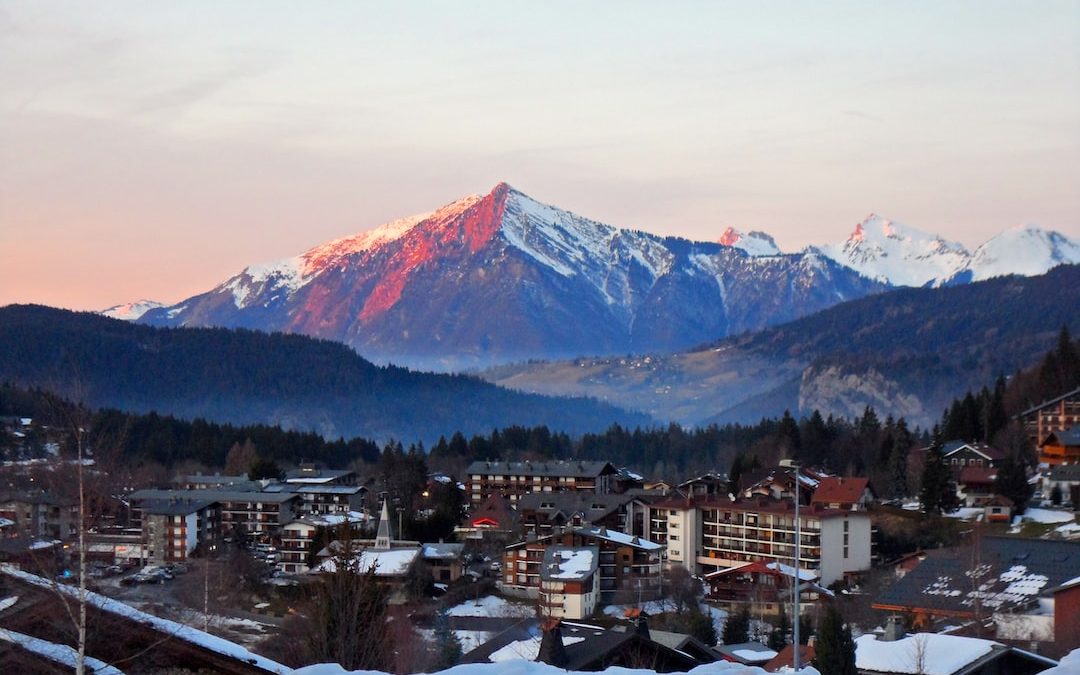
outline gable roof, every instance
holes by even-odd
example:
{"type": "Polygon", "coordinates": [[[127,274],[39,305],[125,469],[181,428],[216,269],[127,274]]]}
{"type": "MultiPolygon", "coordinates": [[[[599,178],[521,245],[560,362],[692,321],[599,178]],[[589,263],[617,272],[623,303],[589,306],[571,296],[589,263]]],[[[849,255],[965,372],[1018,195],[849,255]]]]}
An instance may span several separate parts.
{"type": "Polygon", "coordinates": [[[476,461],[470,464],[467,470],[468,475],[522,475],[548,477],[597,477],[601,475],[617,473],[617,469],[610,463],[605,461],[552,461],[526,461],[519,462],[499,461],[476,461]]]}
{"type": "Polygon", "coordinates": [[[1008,650],[1004,645],[990,640],[944,634],[920,633],[897,640],[885,641],[872,634],[866,634],[856,638],[856,666],[860,673],[894,673],[904,675],[950,675],[961,672],[969,672],[967,668],[976,663],[985,663],[1002,655],[1008,650]]]}
{"type": "Polygon", "coordinates": [[[1063,400],[1075,397],[1080,397],[1080,387],[1050,400],[1045,401],[1030,408],[1020,413],[1018,416],[1021,417],[1037,412],[1043,408],[1057,403],[1063,400]]]}
{"type": "Polygon", "coordinates": [[[1051,438],[1055,444],[1066,446],[1080,446],[1080,425],[1076,425],[1065,430],[1052,432],[1046,438],[1041,445],[1046,445],[1051,444],[1051,438]]]}
{"type": "Polygon", "coordinates": [[[1076,570],[1080,568],[1080,543],[1064,541],[1003,537],[983,537],[980,549],[975,553],[953,549],[940,549],[928,552],[926,558],[882,594],[874,607],[906,610],[923,609],[942,615],[972,616],[977,602],[985,612],[1024,607],[1035,603],[1040,593],[1077,576],[1076,570]]]}
{"type": "Polygon", "coordinates": [[[998,471],[998,469],[991,467],[974,466],[968,465],[960,469],[958,482],[962,484],[983,484],[995,482],[998,471]]]}
{"type": "Polygon", "coordinates": [[[810,503],[833,504],[831,503],[850,504],[858,502],[869,487],[869,482],[867,478],[859,477],[822,477],[810,503]]]}
{"type": "Polygon", "coordinates": [[[517,504],[518,513],[529,510],[552,515],[560,512],[568,516],[577,513],[582,513],[585,519],[591,522],[602,518],[616,511],[633,499],[633,495],[605,494],[598,494],[582,491],[573,491],[569,492],[532,492],[519,497],[517,504]]]}
{"type": "Polygon", "coordinates": [[[944,444],[942,450],[942,454],[945,458],[966,448],[978,454],[987,460],[996,461],[1005,459],[1006,455],[1005,451],[999,449],[984,443],[969,443],[957,440],[953,440],[944,444]]]}

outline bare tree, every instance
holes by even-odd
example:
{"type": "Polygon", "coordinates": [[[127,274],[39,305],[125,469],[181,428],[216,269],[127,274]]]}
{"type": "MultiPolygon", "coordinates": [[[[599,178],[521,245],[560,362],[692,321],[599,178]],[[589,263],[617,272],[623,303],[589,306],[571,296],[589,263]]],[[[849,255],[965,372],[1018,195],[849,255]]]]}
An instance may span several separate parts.
{"type": "Polygon", "coordinates": [[[910,645],[913,669],[916,675],[925,675],[926,671],[929,635],[923,633],[919,633],[912,636],[910,645]]]}

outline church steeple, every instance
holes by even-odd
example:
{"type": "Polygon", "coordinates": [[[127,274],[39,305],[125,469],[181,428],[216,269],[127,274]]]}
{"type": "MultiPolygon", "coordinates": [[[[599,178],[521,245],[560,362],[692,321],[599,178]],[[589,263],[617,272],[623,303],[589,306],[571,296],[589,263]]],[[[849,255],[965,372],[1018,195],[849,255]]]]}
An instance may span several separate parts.
{"type": "Polygon", "coordinates": [[[388,505],[388,499],[384,499],[375,541],[374,549],[381,550],[389,550],[391,547],[392,536],[390,526],[390,519],[388,505]]]}

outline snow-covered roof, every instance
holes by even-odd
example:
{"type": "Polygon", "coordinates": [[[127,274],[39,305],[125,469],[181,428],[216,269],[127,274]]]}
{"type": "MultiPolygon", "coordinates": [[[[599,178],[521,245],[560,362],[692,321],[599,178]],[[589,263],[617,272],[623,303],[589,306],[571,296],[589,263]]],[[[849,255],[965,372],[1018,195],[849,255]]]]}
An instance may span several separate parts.
{"type": "Polygon", "coordinates": [[[584,580],[597,571],[599,559],[599,548],[595,546],[591,547],[577,547],[551,546],[546,549],[543,564],[541,570],[541,580],[584,580]]]}
{"type": "Polygon", "coordinates": [[[580,534],[606,540],[619,544],[627,545],[647,551],[659,550],[664,548],[663,545],[632,535],[602,527],[581,527],[574,530],[575,534],[580,534]]]}
{"type": "MultiPolygon", "coordinates": [[[[443,675],[580,675],[576,672],[564,670],[544,663],[529,661],[520,656],[496,663],[474,663],[458,665],[443,672],[443,675]]],[[[718,661],[696,667],[688,671],[688,675],[765,675],[763,668],[726,661],[718,661]]],[[[373,671],[347,671],[338,664],[317,664],[296,669],[293,675],[350,675],[379,675],[373,671]]],[[[612,667],[600,672],[609,675],[656,675],[655,670],[631,669],[620,667],[612,667]]],[[[820,675],[819,671],[810,666],[806,666],[800,671],[801,675],[820,675]]],[[[564,645],[568,643],[564,637],[564,645]]]]}
{"type": "MultiPolygon", "coordinates": [[[[138,610],[128,605],[91,591],[86,591],[86,602],[98,609],[147,625],[174,638],[186,641],[208,650],[254,665],[269,672],[287,674],[292,670],[281,664],[251,652],[232,642],[185,625],[138,610]]],[[[0,573],[16,578],[25,583],[66,595],[71,598],[79,598],[79,588],[62,584],[56,584],[46,579],[20,570],[10,564],[0,564],[0,573]]]]}
{"type": "MultiPolygon", "coordinates": [[[[76,667],[78,653],[76,649],[66,645],[50,642],[28,635],[0,628],[0,640],[15,644],[24,649],[55,663],[71,668],[76,667]]],[[[83,661],[87,671],[99,675],[124,675],[122,671],[86,654],[83,661]]]]}
{"type": "MultiPolygon", "coordinates": [[[[796,573],[794,567],[778,562],[766,563],[766,568],[777,571],[789,577],[794,577],[796,573]]],[[[812,570],[800,569],[798,575],[800,581],[816,581],[820,576],[812,570]]]]}
{"type": "MultiPolygon", "coordinates": [[[[376,576],[400,576],[406,574],[420,553],[420,549],[415,548],[385,550],[365,549],[356,554],[355,559],[359,571],[364,572],[374,568],[376,576]]],[[[335,557],[329,557],[310,571],[311,573],[334,572],[337,568],[337,561],[335,557]]]]}
{"type": "Polygon", "coordinates": [[[951,675],[962,668],[991,653],[995,647],[1004,647],[1000,643],[983,639],[931,633],[919,633],[894,641],[879,640],[877,636],[869,634],[863,635],[856,639],[856,666],[859,671],[871,671],[877,673],[893,673],[905,675],[951,675]]]}

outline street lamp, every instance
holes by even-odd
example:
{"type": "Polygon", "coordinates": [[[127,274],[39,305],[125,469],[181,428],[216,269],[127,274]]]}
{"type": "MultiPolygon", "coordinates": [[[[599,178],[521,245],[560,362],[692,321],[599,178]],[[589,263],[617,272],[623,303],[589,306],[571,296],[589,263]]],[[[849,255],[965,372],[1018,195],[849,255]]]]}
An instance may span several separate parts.
{"type": "Polygon", "coordinates": [[[797,673],[800,669],[800,591],[799,587],[801,579],[800,569],[801,545],[801,537],[800,504],[799,475],[801,466],[793,460],[785,459],[780,462],[780,466],[794,469],[795,487],[795,546],[793,596],[793,670],[797,673]]]}

